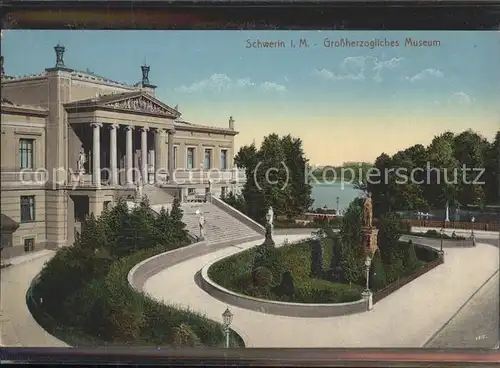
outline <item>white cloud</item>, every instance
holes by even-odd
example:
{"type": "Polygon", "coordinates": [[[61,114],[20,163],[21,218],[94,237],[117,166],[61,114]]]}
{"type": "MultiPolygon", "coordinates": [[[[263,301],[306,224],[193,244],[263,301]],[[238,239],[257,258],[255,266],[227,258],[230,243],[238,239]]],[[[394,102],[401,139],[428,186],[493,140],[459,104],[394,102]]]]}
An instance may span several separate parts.
{"type": "Polygon", "coordinates": [[[405,79],[413,83],[414,82],[420,81],[431,77],[438,78],[442,78],[445,76],[444,75],[441,71],[436,69],[428,68],[416,74],[411,77],[406,77],[405,79]]]}
{"type": "Polygon", "coordinates": [[[376,82],[380,82],[383,80],[382,75],[381,75],[384,70],[392,70],[400,66],[400,65],[404,60],[404,58],[400,57],[402,58],[392,58],[388,60],[384,61],[380,61],[377,59],[374,60],[375,67],[374,65],[373,70],[375,74],[373,78],[376,82]]]}
{"type": "Polygon", "coordinates": [[[448,99],[448,102],[452,104],[456,104],[466,106],[471,104],[474,100],[474,98],[463,92],[458,92],[451,94],[448,99]]]}
{"type": "Polygon", "coordinates": [[[286,92],[287,90],[285,86],[272,82],[265,82],[259,85],[260,88],[265,91],[271,91],[286,92]]]}
{"type": "Polygon", "coordinates": [[[368,79],[372,79],[377,82],[383,81],[382,74],[383,70],[390,70],[394,69],[400,65],[404,58],[393,58],[389,60],[382,61],[377,58],[369,56],[357,56],[355,57],[347,57],[342,61],[336,71],[325,69],[320,69],[315,71],[314,74],[324,79],[333,80],[349,80],[360,81],[368,79]]]}
{"type": "Polygon", "coordinates": [[[287,91],[286,86],[272,82],[256,83],[249,78],[232,79],[225,74],[216,73],[211,75],[210,77],[193,83],[189,85],[182,85],[175,90],[185,93],[193,93],[207,91],[214,91],[219,92],[237,89],[245,89],[257,87],[267,91],[287,91]]]}

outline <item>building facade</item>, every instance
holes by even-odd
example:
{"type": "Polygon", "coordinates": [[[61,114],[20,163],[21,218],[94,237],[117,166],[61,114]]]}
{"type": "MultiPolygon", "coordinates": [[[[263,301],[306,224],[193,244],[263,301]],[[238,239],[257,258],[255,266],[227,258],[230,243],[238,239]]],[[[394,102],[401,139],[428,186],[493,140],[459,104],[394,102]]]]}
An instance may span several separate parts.
{"type": "Polygon", "coordinates": [[[149,82],[149,65],[141,66],[142,81],[132,86],[102,78],[92,73],[73,70],[64,64],[64,46],[56,45],[56,65],[39,74],[22,77],[11,77],[4,75],[2,57],[1,150],[1,207],[2,219],[20,224],[14,232],[2,231],[2,258],[8,258],[38,249],[59,247],[72,243],[82,221],[90,214],[99,215],[105,207],[112,205],[119,197],[131,198],[136,194],[138,185],[144,186],[145,193],[159,204],[169,203],[176,196],[185,201],[195,196],[204,194],[209,186],[214,196],[227,191],[236,191],[245,181],[244,173],[233,166],[235,129],[232,117],[225,128],[204,126],[183,121],[177,107],[171,107],[155,98],[155,86],[149,82]]]}

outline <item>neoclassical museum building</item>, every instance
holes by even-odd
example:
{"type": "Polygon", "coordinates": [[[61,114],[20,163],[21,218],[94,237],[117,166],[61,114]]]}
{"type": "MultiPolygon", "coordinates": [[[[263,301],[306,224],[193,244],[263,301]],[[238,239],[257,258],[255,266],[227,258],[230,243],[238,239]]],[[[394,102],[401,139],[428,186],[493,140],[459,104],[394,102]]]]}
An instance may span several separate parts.
{"type": "Polygon", "coordinates": [[[92,213],[97,216],[120,197],[133,198],[140,182],[145,194],[158,204],[167,203],[177,196],[184,201],[203,194],[209,185],[214,195],[230,190],[237,190],[244,181],[244,173],[233,166],[235,129],[234,120],[230,117],[226,128],[205,126],[183,121],[177,107],[172,107],[155,98],[155,86],[149,82],[149,66],[141,65],[142,81],[134,85],[127,85],[92,74],[72,69],[64,63],[64,47],[58,44],[55,48],[56,64],[37,75],[14,77],[5,75],[2,56],[1,85],[1,189],[2,258],[8,258],[42,248],[53,248],[73,243],[76,230],[86,216],[92,213]]]}

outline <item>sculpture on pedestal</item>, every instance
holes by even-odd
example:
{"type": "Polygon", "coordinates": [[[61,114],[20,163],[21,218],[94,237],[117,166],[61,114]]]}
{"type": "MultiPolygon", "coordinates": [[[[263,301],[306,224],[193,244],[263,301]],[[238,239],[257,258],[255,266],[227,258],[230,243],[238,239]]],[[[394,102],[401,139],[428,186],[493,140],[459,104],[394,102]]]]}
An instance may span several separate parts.
{"type": "Polygon", "coordinates": [[[367,193],[366,196],[364,203],[363,210],[363,223],[364,227],[371,228],[372,228],[373,210],[372,205],[372,201],[370,193],[367,193]]]}
{"type": "Polygon", "coordinates": [[[272,206],[270,206],[266,215],[266,218],[268,225],[269,223],[272,231],[274,227],[274,212],[272,206]]]}
{"type": "Polygon", "coordinates": [[[139,178],[137,182],[136,191],[136,200],[138,201],[142,201],[143,197],[143,187],[142,178],[139,178]]]}
{"type": "Polygon", "coordinates": [[[376,251],[377,247],[378,229],[374,228],[372,223],[373,217],[373,207],[372,203],[371,194],[367,193],[364,201],[363,208],[363,229],[365,240],[365,248],[368,254],[372,254],[376,251]]]}
{"type": "Polygon", "coordinates": [[[273,230],[274,214],[273,208],[270,206],[266,215],[265,236],[264,245],[270,245],[274,246],[276,244],[275,243],[272,237],[273,230]]]}
{"type": "Polygon", "coordinates": [[[199,217],[199,224],[200,236],[200,240],[204,240],[205,238],[205,219],[203,214],[204,213],[199,210],[197,210],[196,213],[199,217]]]}
{"type": "Polygon", "coordinates": [[[86,155],[84,151],[83,146],[80,150],[77,163],[77,167],[78,173],[82,174],[85,173],[85,168],[84,166],[87,161],[86,155]]]}

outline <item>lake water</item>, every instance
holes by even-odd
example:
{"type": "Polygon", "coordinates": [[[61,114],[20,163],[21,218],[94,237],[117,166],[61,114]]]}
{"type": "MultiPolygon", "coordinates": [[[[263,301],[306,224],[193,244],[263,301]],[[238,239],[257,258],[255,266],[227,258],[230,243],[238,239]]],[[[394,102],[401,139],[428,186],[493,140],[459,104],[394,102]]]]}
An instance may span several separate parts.
{"type": "Polygon", "coordinates": [[[338,199],[338,205],[339,209],[346,209],[352,200],[362,195],[361,191],[354,188],[354,185],[346,183],[327,183],[323,184],[312,184],[312,197],[314,200],[312,207],[315,208],[326,206],[331,209],[337,209],[337,197],[338,199]]]}

